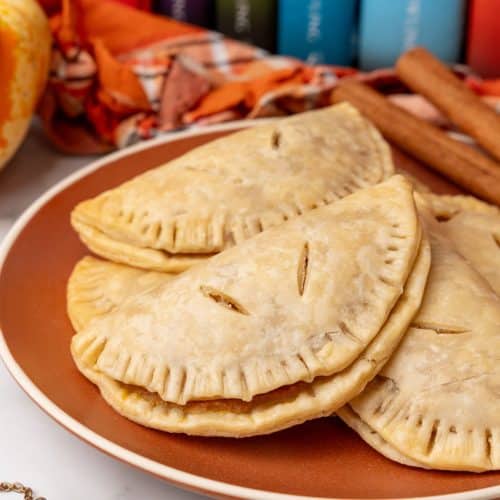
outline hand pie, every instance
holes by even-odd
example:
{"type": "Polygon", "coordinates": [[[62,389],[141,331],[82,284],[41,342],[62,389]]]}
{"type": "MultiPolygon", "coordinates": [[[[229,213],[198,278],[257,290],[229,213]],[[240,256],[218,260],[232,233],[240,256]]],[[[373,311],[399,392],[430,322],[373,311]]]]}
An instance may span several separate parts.
{"type": "Polygon", "coordinates": [[[140,387],[121,383],[97,370],[93,364],[85,360],[83,351],[73,352],[73,356],[79,369],[87,378],[98,386],[103,397],[118,413],[140,424],[163,431],[205,436],[246,437],[275,432],[311,419],[330,415],[358,394],[387,361],[401,339],[401,334],[405,331],[418,308],[423,294],[430,262],[430,254],[428,242],[423,239],[420,251],[403,293],[379,334],[353,363],[343,371],[327,377],[317,377],[310,383],[301,382],[256,396],[249,403],[234,398],[206,401],[194,401],[181,405],[164,401],[159,396],[140,387]]]}
{"type": "Polygon", "coordinates": [[[148,272],[135,268],[87,256],[80,260],[75,267],[68,282],[67,291],[67,307],[68,315],[75,330],[79,331],[86,327],[92,319],[109,313],[127,297],[143,292],[173,279],[177,275],[155,272],[148,272]]]}
{"type": "Polygon", "coordinates": [[[466,195],[442,195],[422,192],[421,195],[429,206],[434,216],[440,221],[446,221],[463,212],[481,213],[485,215],[500,216],[500,209],[496,206],[487,203],[472,196],[466,195]]]}
{"type": "Polygon", "coordinates": [[[489,214],[480,212],[464,211],[449,220],[440,224],[441,232],[451,240],[458,251],[488,282],[496,293],[500,295],[500,214],[489,214]]]}
{"type": "MultiPolygon", "coordinates": [[[[410,188],[403,179],[396,177],[385,183],[357,193],[333,205],[321,208],[260,235],[213,258],[208,262],[154,288],[125,299],[110,313],[87,322],[88,326],[73,338],[72,352],[79,369],[98,386],[109,403],[127,417],[149,426],[169,431],[206,435],[246,436],[274,431],[315,417],[329,414],[359,392],[388,359],[419,306],[429,266],[428,245],[422,242],[410,188]]],[[[76,268],[70,283],[79,280],[81,266],[76,268]]]]}
{"type": "Polygon", "coordinates": [[[378,376],[344,409],[338,411],[339,416],[359,432],[365,440],[386,456],[411,465],[439,469],[480,471],[500,469],[500,299],[479,273],[471,267],[442,234],[439,225],[430,223],[432,264],[422,306],[401,344],[378,376]]]}
{"type": "Polygon", "coordinates": [[[415,461],[404,455],[386,441],[374,430],[359,417],[351,408],[349,404],[348,404],[337,410],[337,415],[368,444],[382,455],[389,459],[402,464],[415,467],[426,468],[430,468],[423,464],[415,461]]]}
{"type": "Polygon", "coordinates": [[[145,173],[118,187],[77,205],[72,214],[72,224],[88,247],[97,254],[114,261],[157,271],[180,272],[207,256],[219,252],[260,232],[319,206],[325,205],[361,188],[381,182],[394,172],[389,148],[377,130],[349,104],[343,103],[317,111],[312,111],[236,133],[203,145],[168,163],[145,173]]]}
{"type": "Polygon", "coordinates": [[[458,252],[486,279],[496,292],[500,295],[500,209],[496,206],[488,204],[472,196],[456,195],[452,196],[446,195],[424,194],[424,199],[430,206],[435,217],[441,222],[440,227],[441,233],[451,240],[458,252]]]}
{"type": "Polygon", "coordinates": [[[333,205],[315,210],[230,249],[185,272],[169,283],[124,301],[120,308],[94,322],[75,339],[76,343],[93,346],[100,351],[95,366],[110,377],[125,383],[143,386],[152,392],[158,392],[164,400],[182,404],[195,399],[235,398],[245,400],[285,385],[340,371],[355,359],[380,330],[401,293],[420,245],[420,228],[409,183],[399,176],[385,183],[355,194],[333,205]]]}

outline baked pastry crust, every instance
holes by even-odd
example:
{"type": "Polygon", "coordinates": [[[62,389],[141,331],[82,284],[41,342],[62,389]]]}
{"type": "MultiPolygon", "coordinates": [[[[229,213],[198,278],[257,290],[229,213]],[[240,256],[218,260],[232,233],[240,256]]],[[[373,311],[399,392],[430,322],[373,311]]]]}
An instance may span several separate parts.
{"type": "Polygon", "coordinates": [[[489,204],[473,196],[467,195],[443,195],[439,194],[422,192],[421,195],[430,207],[435,217],[440,221],[445,221],[450,219],[461,213],[466,212],[481,213],[485,215],[500,216],[500,210],[497,206],[489,204]]]}
{"type": "Polygon", "coordinates": [[[330,415],[359,393],[387,361],[401,339],[402,332],[406,331],[421,302],[430,265],[430,248],[427,240],[423,239],[412,271],[406,283],[403,293],[377,336],[351,365],[335,375],[315,378],[311,383],[302,382],[281,388],[269,393],[257,396],[248,402],[237,400],[194,401],[181,405],[164,401],[158,395],[138,387],[118,382],[97,369],[95,359],[99,349],[98,344],[81,350],[76,344],[72,343],[72,354],[79,369],[89,380],[96,384],[105,400],[120,414],[140,424],[164,431],[206,436],[245,437],[274,432],[303,422],[310,419],[330,415]]]}
{"type": "Polygon", "coordinates": [[[401,453],[384,439],[354,412],[354,411],[348,404],[337,410],[336,414],[368,444],[377,451],[387,458],[405,465],[423,468],[429,468],[422,464],[417,462],[407,457],[401,453]]]}
{"type": "Polygon", "coordinates": [[[419,193],[419,197],[431,210],[434,216],[440,223],[440,231],[454,244],[455,248],[489,283],[496,292],[500,295],[500,209],[472,196],[425,194],[419,193]]]}
{"type": "Polygon", "coordinates": [[[128,297],[141,293],[173,279],[176,275],[166,273],[150,272],[124,265],[102,260],[91,256],[86,256],[77,263],[68,281],[67,290],[67,312],[73,327],[76,331],[80,331],[87,327],[91,320],[104,315],[112,311],[128,297]]]}
{"type": "MultiPolygon", "coordinates": [[[[500,354],[500,299],[481,275],[458,253],[449,240],[442,235],[441,227],[429,220],[432,255],[432,265],[422,307],[400,345],[385,367],[360,395],[348,404],[362,421],[400,454],[421,466],[437,469],[481,471],[500,469],[500,354]]],[[[388,447],[379,447],[372,439],[371,444],[384,453],[388,447]]]]}
{"type": "Polygon", "coordinates": [[[394,173],[390,150],[378,131],[349,104],[344,103],[324,109],[305,113],[239,132],[203,145],[160,167],[151,170],[115,188],[77,205],[71,215],[71,223],[86,245],[97,254],[114,261],[158,271],[180,272],[199,260],[204,255],[216,253],[309,210],[330,203],[359,189],[381,182],[394,173]]]}
{"type": "Polygon", "coordinates": [[[500,214],[493,214],[478,212],[463,211],[451,219],[440,224],[442,233],[450,239],[458,251],[488,282],[496,293],[500,296],[500,214]]]}
{"type": "Polygon", "coordinates": [[[181,404],[194,400],[233,398],[247,401],[260,394],[288,385],[341,371],[354,361],[379,332],[402,292],[420,245],[421,233],[410,184],[400,176],[395,176],[386,182],[358,192],[334,204],[315,210],[256,236],[188,270],[171,281],[139,295],[129,297],[114,311],[90,323],[73,341],[74,349],[100,348],[95,367],[113,379],[158,393],[163,400],[181,404]]]}
{"type": "Polygon", "coordinates": [[[106,234],[90,226],[80,222],[76,219],[72,219],[72,226],[77,231],[82,242],[94,253],[99,256],[102,256],[114,262],[148,270],[160,272],[179,273],[198,263],[203,262],[212,255],[208,254],[180,254],[176,255],[154,249],[137,247],[133,245],[109,238],[106,234]]]}

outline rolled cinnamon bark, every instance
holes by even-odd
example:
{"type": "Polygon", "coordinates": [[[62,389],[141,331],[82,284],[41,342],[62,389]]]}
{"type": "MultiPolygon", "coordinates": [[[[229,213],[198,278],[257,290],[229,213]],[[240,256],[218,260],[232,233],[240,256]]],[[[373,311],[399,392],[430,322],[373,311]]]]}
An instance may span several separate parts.
{"type": "Polygon", "coordinates": [[[401,80],[412,90],[424,96],[446,115],[451,122],[470,135],[486,150],[497,159],[500,160],[500,116],[477,96],[440,61],[424,48],[417,47],[408,51],[399,58],[396,65],[396,71],[401,80]]]}
{"type": "Polygon", "coordinates": [[[399,108],[388,101],[384,96],[367,86],[353,80],[343,80],[331,95],[334,102],[347,101],[356,107],[381,130],[382,134],[402,149],[436,170],[467,190],[488,201],[500,205],[500,167],[497,163],[481,153],[466,145],[451,139],[445,132],[399,108]]]}

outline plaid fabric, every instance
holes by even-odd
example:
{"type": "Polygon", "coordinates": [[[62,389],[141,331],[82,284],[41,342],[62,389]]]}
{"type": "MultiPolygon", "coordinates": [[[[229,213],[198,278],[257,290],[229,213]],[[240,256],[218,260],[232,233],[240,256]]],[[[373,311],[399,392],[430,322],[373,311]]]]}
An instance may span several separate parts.
{"type": "MultiPolygon", "coordinates": [[[[61,10],[50,18],[54,42],[49,85],[40,106],[40,113],[49,136],[55,144],[65,151],[75,153],[95,153],[126,146],[162,133],[196,125],[205,125],[230,120],[284,115],[328,105],[330,92],[340,77],[354,76],[369,82],[381,90],[390,92],[403,89],[392,71],[379,71],[364,76],[353,69],[328,66],[309,66],[295,59],[270,55],[261,49],[226,38],[220,34],[136,10],[108,0],[63,0],[61,10]]],[[[482,80],[474,79],[474,89],[482,91],[482,80]]]]}
{"type": "Polygon", "coordinates": [[[290,114],[327,104],[329,92],[339,78],[355,70],[330,67],[310,67],[295,59],[270,55],[258,48],[226,38],[220,34],[142,12],[105,0],[63,0],[61,11],[50,18],[54,42],[50,80],[40,111],[47,132],[56,145],[67,151],[76,153],[101,152],[153,137],[160,133],[195,125],[203,125],[229,120],[290,114]]]}

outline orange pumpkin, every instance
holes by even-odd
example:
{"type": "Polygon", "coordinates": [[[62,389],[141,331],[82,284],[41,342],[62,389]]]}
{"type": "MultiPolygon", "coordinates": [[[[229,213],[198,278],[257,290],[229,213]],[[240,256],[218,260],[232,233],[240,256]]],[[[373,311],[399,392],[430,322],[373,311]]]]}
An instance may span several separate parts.
{"type": "Polygon", "coordinates": [[[0,169],[4,166],[14,153],[24,138],[37,103],[46,83],[49,65],[51,38],[48,22],[41,8],[35,0],[0,0],[0,169]]]}

